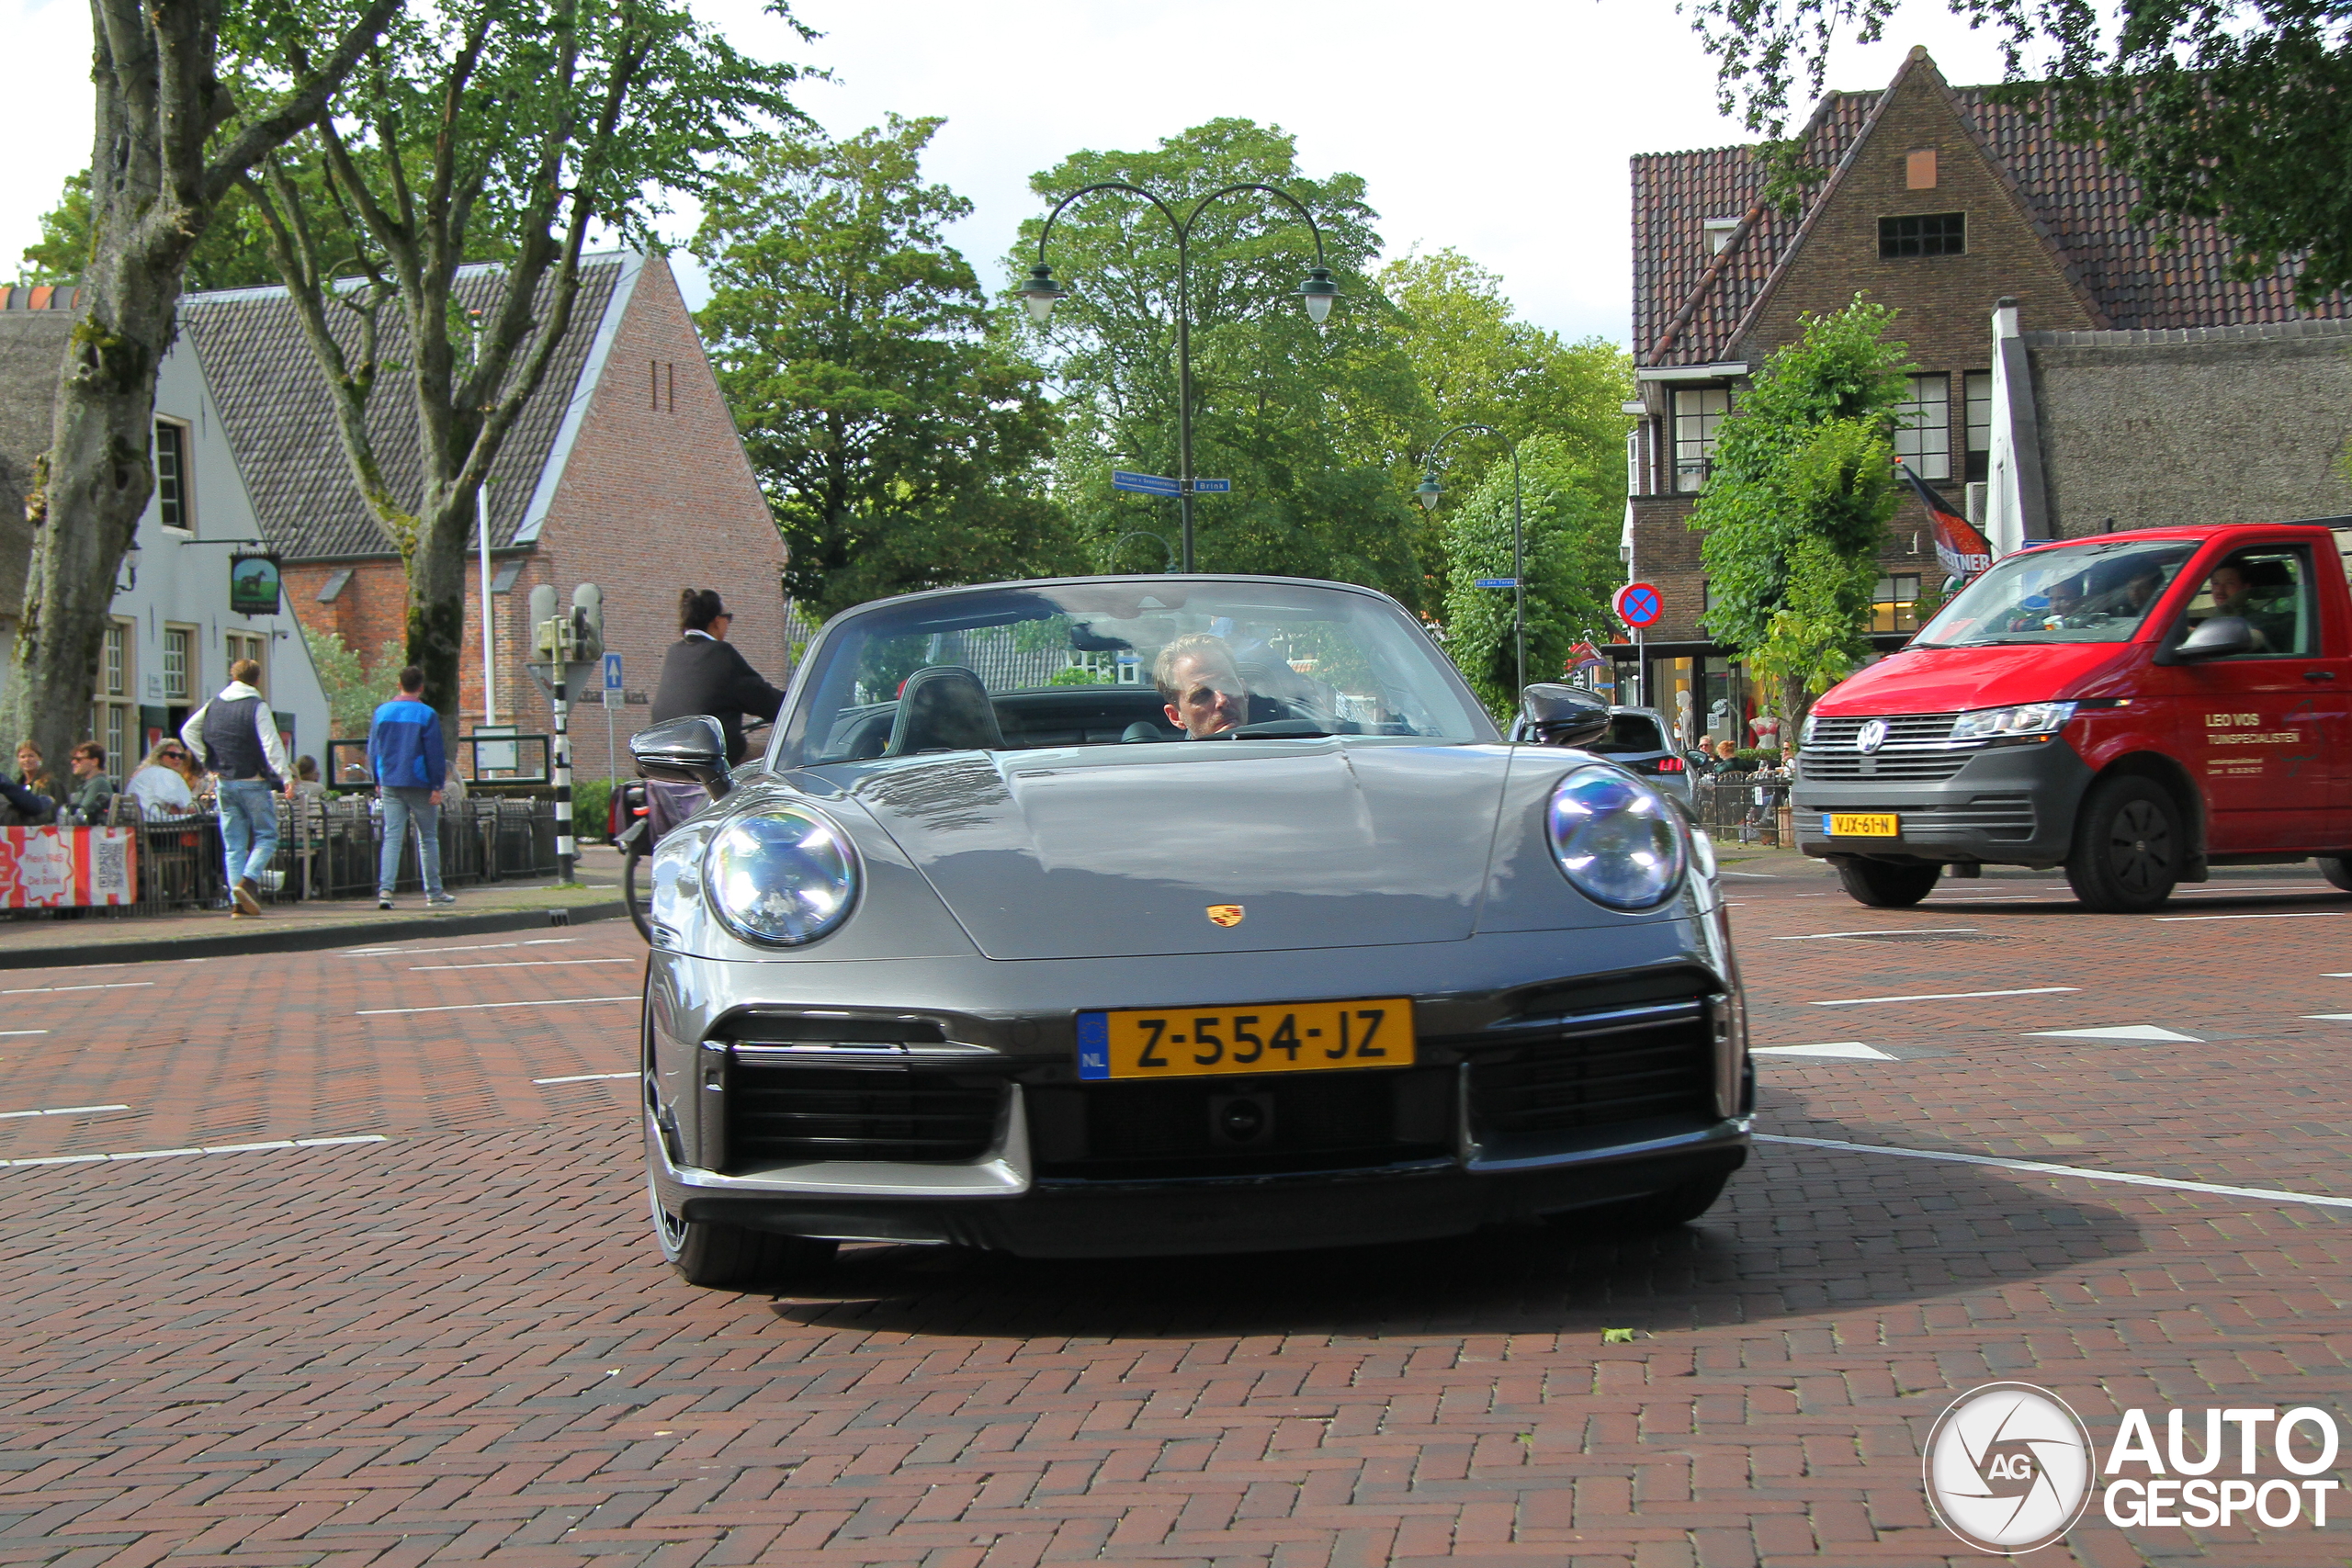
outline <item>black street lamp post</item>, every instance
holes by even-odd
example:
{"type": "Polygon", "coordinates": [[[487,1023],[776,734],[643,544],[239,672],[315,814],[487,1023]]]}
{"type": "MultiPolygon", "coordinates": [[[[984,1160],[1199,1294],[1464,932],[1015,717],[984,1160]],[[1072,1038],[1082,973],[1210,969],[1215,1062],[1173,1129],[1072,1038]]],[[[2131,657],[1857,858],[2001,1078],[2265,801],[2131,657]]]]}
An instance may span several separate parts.
{"type": "MultiPolygon", "coordinates": [[[[1513,475],[1513,563],[1514,624],[1518,688],[1523,691],[1526,686],[1526,644],[1524,613],[1525,582],[1520,464],[1515,443],[1509,447],[1513,475]]],[[[1414,494],[1427,511],[1434,513],[1443,493],[1437,478],[1437,453],[1450,437],[1464,432],[1477,432],[1500,436],[1504,434],[1491,425],[1467,422],[1446,430],[1431,445],[1426,457],[1428,472],[1414,494]]]]}
{"type": "Polygon", "coordinates": [[[1037,262],[1026,285],[1019,290],[1033,318],[1042,327],[1049,321],[1054,305],[1071,291],[1055,280],[1044,258],[1053,225],[1067,207],[1088,195],[1107,190],[1124,191],[1145,198],[1169,220],[1176,235],[1178,254],[1178,298],[1176,316],[1179,378],[1179,459],[1178,493],[1182,528],[1182,571],[1194,570],[1193,474],[1192,449],[1192,392],[1189,348],[1189,242],[1193,227],[1210,204],[1225,197],[1247,191],[1264,192],[1289,205],[1307,223],[1316,245],[1316,265],[1297,289],[1312,321],[1320,326],[1327,319],[1339,290],[1327,266],[1320,231],[1307,207],[1276,186],[1249,181],[1226,186],[1202,196],[1182,218],[1154,192],[1126,182],[1112,181],[1089,185],[1061,199],[1046,219],[1037,245],[1037,262]]]}

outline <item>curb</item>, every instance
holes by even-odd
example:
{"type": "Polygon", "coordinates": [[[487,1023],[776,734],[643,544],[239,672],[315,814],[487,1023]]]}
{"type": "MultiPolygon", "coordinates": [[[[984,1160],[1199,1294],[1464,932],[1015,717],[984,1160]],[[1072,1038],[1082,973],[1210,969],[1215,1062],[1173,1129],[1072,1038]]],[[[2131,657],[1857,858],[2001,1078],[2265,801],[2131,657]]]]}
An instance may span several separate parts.
{"type": "Polygon", "coordinates": [[[402,920],[364,920],[343,926],[277,931],[241,931],[217,935],[0,952],[0,971],[303,952],[370,945],[372,942],[410,941],[430,936],[487,934],[582,923],[625,917],[626,909],[621,900],[598,903],[402,920]]]}

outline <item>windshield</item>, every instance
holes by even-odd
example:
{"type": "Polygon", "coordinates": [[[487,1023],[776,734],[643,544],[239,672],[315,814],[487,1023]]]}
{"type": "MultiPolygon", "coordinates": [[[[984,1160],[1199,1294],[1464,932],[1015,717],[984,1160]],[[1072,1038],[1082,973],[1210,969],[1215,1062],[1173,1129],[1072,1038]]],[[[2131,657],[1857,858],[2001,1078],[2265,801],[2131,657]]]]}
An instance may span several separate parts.
{"type": "Polygon", "coordinates": [[[1923,628],[1909,646],[1917,648],[1981,646],[2012,643],[2119,643],[2130,640],[2160,594],[2197,548],[2197,541],[2109,539],[2065,547],[2037,550],[2003,558],[1969,584],[1923,628]]]}
{"type": "Polygon", "coordinates": [[[1654,752],[1666,750],[1666,743],[1658,721],[1645,715],[1621,711],[1611,715],[1606,735],[1584,749],[1603,756],[1654,752]]]}
{"type": "Polygon", "coordinates": [[[1370,734],[1463,741],[1496,739],[1493,729],[1428,637],[1392,601],[1361,592],[1305,583],[1127,578],[1113,581],[995,588],[885,603],[853,614],[820,640],[798,682],[780,759],[803,765],[939,751],[1370,734]]]}

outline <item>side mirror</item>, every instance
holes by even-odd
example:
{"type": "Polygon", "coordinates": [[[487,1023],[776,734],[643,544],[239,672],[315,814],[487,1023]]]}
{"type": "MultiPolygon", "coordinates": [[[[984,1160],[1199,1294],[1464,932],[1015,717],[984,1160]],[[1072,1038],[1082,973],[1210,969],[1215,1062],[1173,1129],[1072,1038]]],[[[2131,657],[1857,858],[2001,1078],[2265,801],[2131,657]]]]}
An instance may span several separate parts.
{"type": "Polygon", "coordinates": [[[2236,616],[2214,616],[2201,623],[2159,658],[2159,663],[2188,663],[2245,654],[2256,650],[2253,630],[2245,619],[2236,616]]]}
{"type": "Polygon", "coordinates": [[[628,747],[641,774],[647,778],[700,784],[715,800],[724,796],[731,787],[724,733],[717,718],[698,715],[670,720],[631,737],[628,747]]]}
{"type": "Polygon", "coordinates": [[[1600,739],[1609,730],[1610,708],[1598,695],[1581,688],[1557,682],[1541,682],[1524,687],[1521,695],[1522,725],[1514,726],[1515,733],[1523,730],[1526,738],[1545,745],[1582,746],[1600,739]]]}

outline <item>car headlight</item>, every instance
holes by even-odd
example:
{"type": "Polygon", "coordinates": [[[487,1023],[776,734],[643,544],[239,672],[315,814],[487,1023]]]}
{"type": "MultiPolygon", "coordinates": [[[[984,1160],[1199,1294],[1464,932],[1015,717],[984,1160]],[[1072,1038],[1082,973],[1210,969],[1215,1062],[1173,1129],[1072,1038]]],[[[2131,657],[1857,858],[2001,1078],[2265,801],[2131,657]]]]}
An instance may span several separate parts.
{"type": "Polygon", "coordinates": [[[1664,902],[1679,888],[1686,868],[1684,839],[1674,819],[1674,807],[1654,789],[1610,767],[1589,766],[1568,773],[1554,790],[1546,814],[1551,847],[1562,870],[1574,887],[1596,901],[1618,910],[1644,910],[1664,902]]]}
{"type": "Polygon", "coordinates": [[[2077,705],[2075,702],[2044,702],[2008,707],[1963,712],[1958,716],[1950,737],[1955,740],[1990,739],[2007,736],[2025,736],[2052,733],[2062,728],[2075,715],[2077,705]]]}
{"type": "Polygon", "coordinates": [[[704,857],[703,885],[710,906],[729,930],[748,940],[770,945],[797,946],[827,934],[845,919],[854,903],[858,883],[858,864],[847,834],[829,819],[805,807],[774,805],[733,818],[713,833],[704,857]]]}

